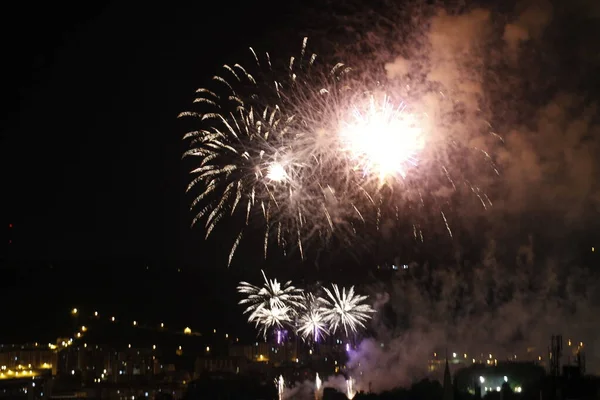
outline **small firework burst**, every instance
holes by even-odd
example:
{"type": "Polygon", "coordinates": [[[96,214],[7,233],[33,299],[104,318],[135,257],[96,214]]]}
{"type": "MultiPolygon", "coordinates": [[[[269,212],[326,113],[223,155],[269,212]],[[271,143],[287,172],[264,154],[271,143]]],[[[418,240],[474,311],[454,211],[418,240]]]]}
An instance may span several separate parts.
{"type": "Polygon", "coordinates": [[[297,312],[296,310],[303,307],[303,291],[291,285],[291,280],[282,285],[275,279],[269,280],[263,270],[262,272],[264,283],[262,287],[253,285],[247,282],[240,282],[237,288],[238,292],[247,296],[238,303],[247,306],[243,314],[250,314],[247,321],[256,323],[257,326],[261,326],[261,330],[265,336],[270,328],[280,328],[287,324],[291,324],[292,318],[297,312]]]}
{"type": "Polygon", "coordinates": [[[324,288],[328,298],[323,299],[326,304],[325,318],[327,321],[332,332],[335,333],[339,330],[343,329],[346,336],[350,333],[357,333],[358,328],[365,328],[365,322],[369,320],[375,311],[372,307],[364,302],[368,296],[356,295],[353,286],[348,289],[344,288],[340,289],[337,284],[332,284],[332,290],[324,288]]]}
{"type": "Polygon", "coordinates": [[[305,340],[310,340],[317,342],[325,336],[329,334],[328,324],[325,318],[326,309],[324,307],[326,304],[323,299],[311,293],[306,293],[304,297],[304,308],[300,311],[297,322],[297,333],[305,340]]]}

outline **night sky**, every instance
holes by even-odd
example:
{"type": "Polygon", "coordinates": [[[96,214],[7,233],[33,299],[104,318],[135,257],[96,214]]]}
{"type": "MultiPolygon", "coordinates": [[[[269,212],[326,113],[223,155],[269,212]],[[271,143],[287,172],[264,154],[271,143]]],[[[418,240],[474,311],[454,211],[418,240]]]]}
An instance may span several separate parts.
{"type": "Polygon", "coordinates": [[[261,39],[268,28],[274,36],[273,23],[259,22],[261,5],[252,9],[204,7],[197,1],[195,6],[124,6],[115,4],[74,8],[50,6],[32,11],[23,9],[19,17],[21,31],[11,33],[7,61],[11,70],[6,79],[10,85],[9,107],[2,131],[3,191],[7,200],[3,224],[13,223],[11,258],[46,260],[122,259],[185,262],[208,261],[211,257],[202,246],[200,235],[189,230],[190,217],[184,192],[188,178],[180,160],[183,147],[181,142],[182,128],[176,114],[190,106],[194,90],[208,80],[222,63],[261,39]]]}
{"type": "MultiPolygon", "coordinates": [[[[217,240],[205,245],[201,232],[190,230],[191,216],[184,191],[189,179],[181,161],[183,128],[176,115],[191,105],[195,89],[210,79],[224,62],[231,61],[251,45],[281,41],[281,36],[269,41],[268,33],[275,36],[280,23],[275,17],[289,10],[280,4],[275,15],[265,18],[266,2],[248,7],[191,2],[182,5],[146,4],[142,6],[100,3],[70,7],[53,4],[32,9],[22,4],[11,15],[11,23],[3,23],[5,73],[1,136],[2,206],[1,284],[7,297],[26,299],[3,311],[5,320],[15,321],[13,330],[4,334],[6,340],[34,339],[38,331],[31,331],[79,303],[123,309],[133,305],[132,315],[152,309],[158,314],[171,308],[172,318],[184,321],[192,314],[199,327],[218,303],[231,307],[236,301],[226,297],[222,290],[233,293],[236,277],[221,270],[226,258],[217,240]],[[222,296],[209,306],[202,303],[216,292],[222,296]],[[37,320],[23,314],[35,307],[37,320]]],[[[211,318],[229,319],[214,313],[211,318]]]]}

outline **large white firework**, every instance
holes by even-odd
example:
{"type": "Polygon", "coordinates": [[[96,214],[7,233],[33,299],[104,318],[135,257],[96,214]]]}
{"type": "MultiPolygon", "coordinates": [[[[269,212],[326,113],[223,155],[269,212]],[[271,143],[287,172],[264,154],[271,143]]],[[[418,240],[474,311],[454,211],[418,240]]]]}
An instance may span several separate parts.
{"type": "Polygon", "coordinates": [[[369,304],[363,303],[369,297],[355,294],[354,285],[347,290],[344,288],[339,288],[337,284],[332,284],[332,290],[324,288],[327,297],[323,299],[325,306],[325,313],[324,317],[328,324],[332,333],[336,333],[339,330],[343,330],[347,337],[351,333],[356,334],[359,328],[366,328],[365,324],[371,317],[375,311],[369,304]]]}
{"type": "Polygon", "coordinates": [[[303,290],[296,287],[289,281],[282,285],[277,279],[269,280],[263,270],[261,271],[264,281],[263,286],[256,286],[246,282],[240,282],[237,288],[238,292],[247,296],[238,303],[247,306],[243,314],[249,314],[248,321],[256,324],[265,335],[270,328],[281,327],[292,323],[292,319],[296,314],[298,309],[304,307],[303,298],[303,290]]]}
{"type": "Polygon", "coordinates": [[[304,307],[300,310],[296,324],[297,328],[297,333],[305,340],[312,340],[313,342],[317,342],[322,338],[329,334],[329,329],[327,321],[325,317],[326,313],[326,303],[322,298],[311,293],[305,293],[304,298],[304,307]]]}

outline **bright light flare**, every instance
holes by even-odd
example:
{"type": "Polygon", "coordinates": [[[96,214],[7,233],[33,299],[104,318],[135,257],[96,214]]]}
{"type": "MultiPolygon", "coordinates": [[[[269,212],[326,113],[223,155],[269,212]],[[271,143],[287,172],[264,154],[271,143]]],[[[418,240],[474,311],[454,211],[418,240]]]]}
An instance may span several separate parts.
{"type": "Polygon", "coordinates": [[[415,116],[405,111],[405,105],[395,106],[391,103],[387,95],[383,96],[383,100],[379,102],[371,95],[366,106],[354,105],[349,120],[343,122],[339,132],[343,150],[348,153],[353,161],[355,170],[360,170],[366,175],[374,174],[382,181],[389,177],[399,175],[404,178],[410,168],[415,166],[419,152],[424,148],[425,144],[422,130],[415,116]]]}
{"type": "Polygon", "coordinates": [[[268,167],[267,176],[267,178],[271,180],[271,181],[280,182],[284,181],[287,177],[287,174],[284,167],[281,163],[275,162],[268,167]]]}

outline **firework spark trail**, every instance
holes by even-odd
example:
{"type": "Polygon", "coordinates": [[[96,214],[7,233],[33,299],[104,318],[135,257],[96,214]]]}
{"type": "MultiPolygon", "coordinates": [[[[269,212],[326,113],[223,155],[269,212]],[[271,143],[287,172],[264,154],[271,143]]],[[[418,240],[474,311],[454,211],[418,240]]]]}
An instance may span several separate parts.
{"type": "Polygon", "coordinates": [[[284,379],[282,375],[281,374],[277,380],[276,378],[276,384],[278,391],[278,399],[280,400],[284,399],[283,398],[285,387],[285,383],[284,379]]]}
{"type": "Polygon", "coordinates": [[[371,314],[376,311],[370,305],[363,303],[368,297],[355,294],[353,285],[346,292],[346,288],[341,289],[334,283],[331,290],[324,288],[328,298],[324,299],[326,306],[325,318],[329,325],[333,334],[342,329],[347,337],[350,332],[356,334],[359,327],[365,328],[365,322],[371,318],[371,314]]]}

